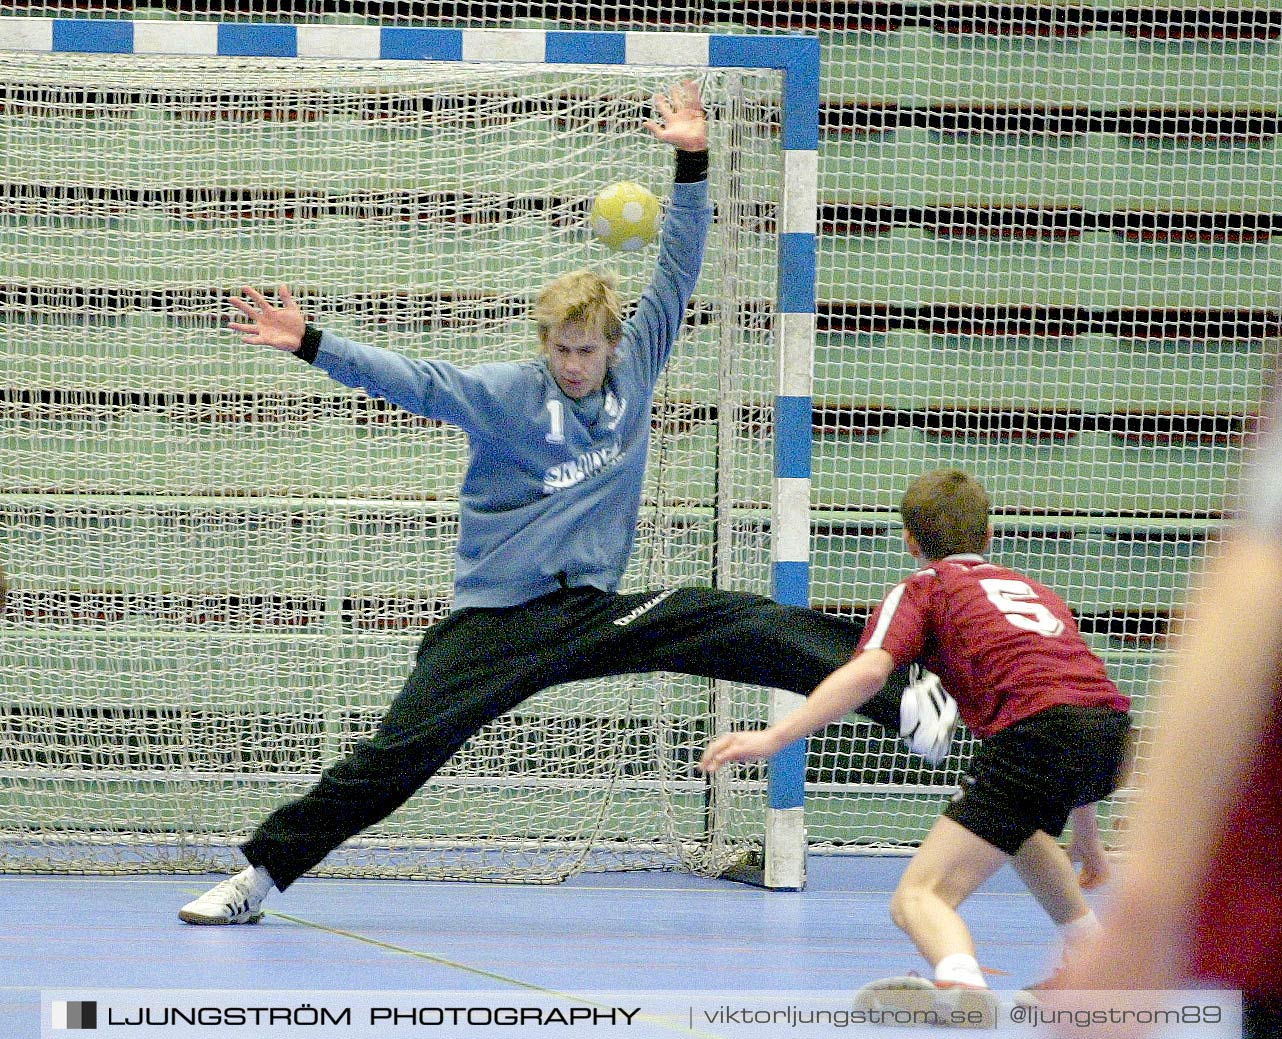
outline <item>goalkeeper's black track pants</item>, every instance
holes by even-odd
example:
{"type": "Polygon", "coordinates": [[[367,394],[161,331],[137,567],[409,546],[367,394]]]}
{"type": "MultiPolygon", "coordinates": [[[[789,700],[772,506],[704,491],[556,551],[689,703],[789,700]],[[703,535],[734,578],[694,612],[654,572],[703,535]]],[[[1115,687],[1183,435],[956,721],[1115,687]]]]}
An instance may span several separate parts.
{"type": "MultiPolygon", "coordinates": [[[[666,671],[785,689],[806,694],[853,654],[861,629],[850,621],[745,593],[693,587],[616,595],[589,588],[569,588],[508,609],[460,609],[425,632],[412,671],[373,735],[325,772],[310,792],[273,812],[241,848],[250,863],[266,868],[281,891],[351,836],[385,818],[408,799],[481,727],[544,688],[561,683],[618,674],[666,671]]],[[[861,712],[896,733],[904,675],[899,672],[861,712]]]]}

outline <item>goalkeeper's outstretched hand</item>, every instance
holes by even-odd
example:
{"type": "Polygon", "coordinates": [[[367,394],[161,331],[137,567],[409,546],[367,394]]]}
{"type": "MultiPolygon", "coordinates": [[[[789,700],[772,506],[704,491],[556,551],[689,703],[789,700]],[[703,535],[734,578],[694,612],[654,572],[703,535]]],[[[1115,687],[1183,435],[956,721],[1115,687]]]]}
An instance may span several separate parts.
{"type": "Polygon", "coordinates": [[[646,120],[644,127],[657,139],[683,151],[701,151],[707,148],[707,122],[698,84],[691,79],[681,83],[666,96],[661,94],[653,98],[659,120],[646,120]]]}
{"type": "Polygon", "coordinates": [[[305,328],[305,320],[301,310],[287,286],[282,284],[277,287],[278,306],[274,306],[259,291],[247,286],[242,289],[248,299],[232,298],[231,303],[248,321],[232,320],[228,322],[229,329],[243,333],[242,341],[249,344],[267,345],[282,351],[295,352],[300,348],[305,328]]]}

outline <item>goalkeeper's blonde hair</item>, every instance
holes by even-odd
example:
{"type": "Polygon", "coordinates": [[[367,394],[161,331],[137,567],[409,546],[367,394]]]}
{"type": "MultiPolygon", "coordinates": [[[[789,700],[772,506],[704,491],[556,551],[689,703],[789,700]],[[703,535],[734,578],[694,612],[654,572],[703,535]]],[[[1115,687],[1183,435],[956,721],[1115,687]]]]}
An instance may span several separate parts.
{"type": "Polygon", "coordinates": [[[622,336],[622,309],[617,286],[617,278],[612,274],[583,269],[569,272],[550,282],[539,294],[533,306],[533,317],[537,323],[540,349],[546,353],[549,339],[556,329],[571,323],[580,324],[590,332],[602,334],[609,344],[617,345],[622,336]]]}

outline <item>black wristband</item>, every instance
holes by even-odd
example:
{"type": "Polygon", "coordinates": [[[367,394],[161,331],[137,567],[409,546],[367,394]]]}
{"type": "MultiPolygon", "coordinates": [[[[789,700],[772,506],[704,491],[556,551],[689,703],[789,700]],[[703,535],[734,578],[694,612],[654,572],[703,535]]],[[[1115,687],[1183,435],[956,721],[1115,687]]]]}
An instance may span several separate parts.
{"type": "Polygon", "coordinates": [[[676,150],[676,169],[674,179],[676,183],[687,183],[707,180],[709,161],[709,153],[707,149],[698,151],[676,150]]]}
{"type": "Polygon", "coordinates": [[[321,330],[307,323],[304,331],[299,349],[294,352],[297,357],[310,364],[315,363],[321,340],[321,330]]]}

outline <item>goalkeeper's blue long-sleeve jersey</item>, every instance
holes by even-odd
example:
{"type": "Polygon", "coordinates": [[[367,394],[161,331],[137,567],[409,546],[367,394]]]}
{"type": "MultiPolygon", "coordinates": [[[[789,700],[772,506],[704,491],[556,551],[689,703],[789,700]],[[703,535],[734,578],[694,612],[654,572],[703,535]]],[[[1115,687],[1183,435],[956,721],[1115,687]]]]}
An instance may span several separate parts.
{"type": "Polygon", "coordinates": [[[446,362],[413,359],[323,332],[314,363],[338,382],[384,399],[415,414],[459,426],[469,437],[469,463],[460,494],[460,534],[456,556],[454,608],[513,606],[564,587],[591,586],[614,592],[620,581],[633,548],[649,442],[651,402],[655,386],[675,342],[699,275],[711,214],[705,180],[675,184],[663,228],[655,274],[625,325],[616,358],[600,391],[576,402],[561,391],[543,357],[462,368],[446,362]]]}

